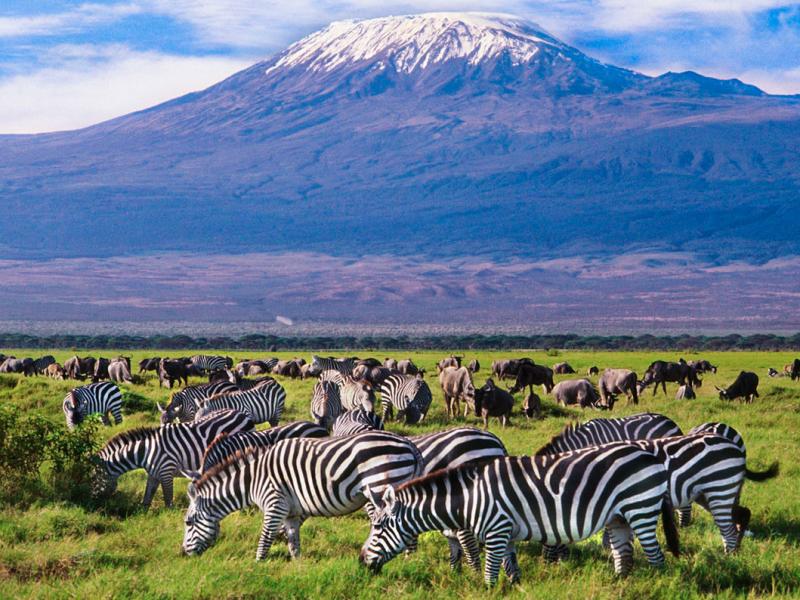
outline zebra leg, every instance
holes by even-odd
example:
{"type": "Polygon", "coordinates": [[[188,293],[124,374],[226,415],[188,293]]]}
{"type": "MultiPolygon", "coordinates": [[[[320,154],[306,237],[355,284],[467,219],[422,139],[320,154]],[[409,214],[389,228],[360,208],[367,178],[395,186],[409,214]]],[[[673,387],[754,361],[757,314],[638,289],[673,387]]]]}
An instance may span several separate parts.
{"type": "Polygon", "coordinates": [[[145,509],[149,509],[154,495],[160,481],[156,476],[148,474],[148,478],[142,503],[145,509]]]}
{"type": "Polygon", "coordinates": [[[568,549],[565,544],[551,545],[544,544],[543,547],[543,557],[545,561],[552,563],[557,562],[568,557],[568,549]]]}
{"type": "Polygon", "coordinates": [[[689,526],[692,522],[692,508],[690,504],[689,506],[678,508],[678,522],[680,527],[685,527],[689,526]]]}
{"type": "Polygon", "coordinates": [[[112,410],[112,415],[114,419],[115,423],[115,425],[118,425],[122,423],[122,416],[121,409],[119,408],[115,408],[113,409],[112,410]]]}
{"type": "Polygon", "coordinates": [[[418,548],[418,537],[414,536],[408,543],[406,547],[405,553],[406,557],[407,557],[417,552],[418,548]]]}
{"type": "Polygon", "coordinates": [[[168,508],[172,508],[174,495],[173,488],[173,483],[174,479],[172,475],[162,478],[161,483],[165,506],[168,508]]]}
{"type": "Polygon", "coordinates": [[[515,546],[513,543],[509,543],[507,547],[506,555],[503,561],[503,567],[506,574],[512,584],[520,583],[521,573],[517,559],[517,555],[515,546]]]}
{"type": "Polygon", "coordinates": [[[633,542],[633,532],[629,525],[623,519],[616,517],[606,525],[606,530],[611,548],[614,564],[616,574],[623,577],[628,575],[632,566],[633,542]]]}
{"type": "Polygon", "coordinates": [[[499,526],[488,534],[485,541],[486,555],[484,577],[486,585],[494,586],[497,582],[500,568],[507,553],[511,535],[511,526],[510,525],[499,526]]]}
{"type": "Polygon", "coordinates": [[[287,543],[290,555],[294,559],[300,558],[300,536],[299,532],[302,521],[296,518],[287,518],[284,523],[284,527],[287,539],[287,543]]]}
{"type": "MultiPolygon", "coordinates": [[[[286,519],[289,511],[287,505],[282,496],[279,495],[277,491],[273,491],[266,500],[262,509],[264,513],[261,533],[257,547],[256,560],[264,560],[276,537],[279,529],[286,519]]],[[[287,539],[289,537],[287,528],[287,539]]]]}
{"type": "Polygon", "coordinates": [[[650,564],[655,567],[662,567],[665,562],[665,558],[658,541],[656,533],[659,517],[659,513],[657,513],[651,518],[642,518],[636,521],[632,528],[641,545],[650,564]]]}
{"type": "Polygon", "coordinates": [[[708,509],[721,533],[723,543],[726,553],[731,553],[736,551],[739,547],[741,536],[739,529],[734,521],[733,506],[727,501],[708,502],[708,509]]]}
{"type": "MultiPolygon", "coordinates": [[[[467,559],[468,564],[472,570],[479,573],[481,569],[480,556],[480,547],[478,542],[473,533],[468,530],[458,530],[455,535],[460,547],[467,559]]],[[[453,562],[453,555],[451,549],[451,567],[453,562]]]]}
{"type": "Polygon", "coordinates": [[[104,425],[108,427],[112,425],[109,418],[108,417],[107,413],[103,413],[101,416],[102,421],[104,425]]]}
{"type": "Polygon", "coordinates": [[[609,550],[611,549],[611,545],[610,540],[608,528],[607,527],[603,529],[602,540],[602,545],[604,549],[609,550]]]}
{"type": "Polygon", "coordinates": [[[461,546],[457,538],[454,537],[443,532],[448,542],[449,548],[449,560],[451,571],[459,571],[461,567],[461,561],[463,554],[461,546]]]}

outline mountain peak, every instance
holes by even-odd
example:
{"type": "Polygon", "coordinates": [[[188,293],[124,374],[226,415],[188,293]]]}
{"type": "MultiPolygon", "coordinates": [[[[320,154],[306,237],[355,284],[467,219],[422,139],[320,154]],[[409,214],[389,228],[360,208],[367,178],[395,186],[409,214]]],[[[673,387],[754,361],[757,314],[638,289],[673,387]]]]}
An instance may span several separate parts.
{"type": "Polygon", "coordinates": [[[399,72],[408,73],[454,59],[466,60],[471,65],[504,55],[514,64],[528,63],[544,45],[556,48],[565,47],[562,43],[534,23],[511,15],[486,13],[453,13],[440,12],[414,15],[394,16],[365,20],[352,20],[338,21],[292,45],[272,61],[266,73],[279,69],[300,67],[312,71],[330,71],[349,62],[374,61],[380,69],[393,68],[399,72]]]}

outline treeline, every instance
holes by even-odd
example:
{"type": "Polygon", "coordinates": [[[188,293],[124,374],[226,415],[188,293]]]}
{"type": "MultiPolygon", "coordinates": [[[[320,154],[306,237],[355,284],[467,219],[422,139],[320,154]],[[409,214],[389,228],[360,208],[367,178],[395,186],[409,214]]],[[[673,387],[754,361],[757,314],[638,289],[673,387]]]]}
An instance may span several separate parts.
{"type": "Polygon", "coordinates": [[[272,335],[252,334],[235,338],[224,336],[203,337],[155,335],[149,336],[115,335],[67,335],[37,336],[15,333],[0,333],[0,348],[95,349],[135,350],[140,349],[189,350],[216,349],[282,351],[315,349],[320,350],[408,350],[423,349],[440,350],[463,349],[488,350],[543,349],[724,351],[731,350],[753,350],[772,351],[800,349],[800,332],[789,337],[770,334],[711,336],[681,335],[669,336],[640,335],[636,336],[585,336],[569,334],[555,335],[482,335],[474,334],[431,336],[358,336],[317,336],[289,337],[272,335]]]}

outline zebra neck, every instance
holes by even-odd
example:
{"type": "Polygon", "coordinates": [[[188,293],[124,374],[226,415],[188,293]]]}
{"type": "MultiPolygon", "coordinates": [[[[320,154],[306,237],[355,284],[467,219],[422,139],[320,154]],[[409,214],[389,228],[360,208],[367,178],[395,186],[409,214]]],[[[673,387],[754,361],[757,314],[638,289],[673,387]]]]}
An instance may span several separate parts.
{"type": "Polygon", "coordinates": [[[102,457],[105,463],[107,471],[112,475],[117,477],[129,471],[141,468],[147,469],[149,465],[149,454],[146,440],[139,440],[134,443],[125,446],[107,457],[102,457]]]}
{"type": "Polygon", "coordinates": [[[462,529],[464,524],[464,516],[461,501],[451,503],[432,501],[430,497],[417,497],[404,503],[405,520],[417,534],[429,531],[441,531],[447,529],[462,529]]]}

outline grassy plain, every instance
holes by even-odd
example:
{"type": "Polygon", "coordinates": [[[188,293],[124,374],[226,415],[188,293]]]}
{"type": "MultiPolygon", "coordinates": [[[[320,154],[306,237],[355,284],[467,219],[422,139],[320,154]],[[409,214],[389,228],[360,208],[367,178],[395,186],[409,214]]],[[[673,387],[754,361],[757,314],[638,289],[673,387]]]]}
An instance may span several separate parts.
{"type": "MultiPolygon", "coordinates": [[[[651,570],[637,547],[635,570],[628,579],[617,579],[597,536],[574,546],[569,559],[557,565],[544,564],[538,544],[521,543],[522,585],[512,586],[506,581],[487,593],[480,576],[466,569],[456,574],[448,569],[446,544],[440,535],[425,534],[417,554],[390,562],[379,576],[372,576],[358,565],[357,553],[369,530],[363,513],[336,519],[310,519],[302,528],[303,557],[292,563],[284,544],[275,545],[266,562],[256,563],[254,557],[261,515],[251,509],[224,519],[219,542],[201,557],[181,557],[182,519],[186,505],[185,480],[176,481],[176,508],[165,510],[160,491],[147,514],[137,507],[146,484],[143,471],[123,476],[117,493],[106,507],[95,511],[72,505],[44,502],[24,509],[0,505],[0,598],[76,597],[81,598],[141,597],[152,598],[449,598],[496,597],[563,598],[689,598],[800,597],[800,383],[766,377],[767,367],[781,368],[795,356],[785,353],[703,353],[719,368],[717,375],[707,374],[696,401],[674,401],[675,386],[668,386],[668,397],[647,390],[638,408],[618,402],[614,417],[650,410],[672,416],[684,430],[707,420],[721,420],[739,429],[747,442],[749,467],[761,469],[775,459],[781,460],[781,477],[764,483],[746,483],[741,501],[752,509],[752,538],[746,538],[738,555],[723,555],[719,535],[707,513],[700,513],[694,524],[681,531],[682,557],[668,556],[666,569],[651,570]],[[713,386],[731,382],[743,368],[759,373],[761,396],[752,406],[720,401],[713,386]]],[[[529,356],[545,365],[566,360],[582,375],[590,365],[626,367],[642,372],[653,358],[678,358],[670,354],[562,351],[558,357],[540,352],[460,352],[469,359],[477,356],[482,366],[475,383],[482,384],[495,357],[529,356]]],[[[495,422],[489,427],[504,440],[511,454],[532,453],[571,420],[588,419],[603,415],[578,409],[561,409],[545,398],[546,418],[531,422],[518,415],[505,430],[495,422]]],[[[0,375],[0,404],[10,404],[25,412],[36,412],[62,423],[61,400],[74,383],[0,375]]],[[[142,385],[124,386],[125,418],[122,425],[104,430],[108,437],[130,427],[157,424],[156,401],[167,401],[169,394],[152,376],[142,385]]],[[[306,419],[313,381],[281,380],[289,395],[283,421],[306,419]]],[[[435,402],[426,424],[412,431],[430,431],[447,427],[442,396],[434,375],[428,376],[435,402]]],[[[370,353],[380,359],[387,355],[410,357],[431,374],[442,352],[385,353],[370,353]]],[[[5,349],[6,355],[39,356],[46,352],[5,349]]],[[[117,356],[111,351],[80,351],[80,355],[117,356]]],[[[129,352],[135,362],[143,357],[163,352],[129,352]]],[[[388,424],[389,430],[410,434],[411,428],[388,424]]],[[[59,363],[74,353],[54,350],[59,363]]],[[[477,426],[476,417],[465,421],[477,426]]]]}

